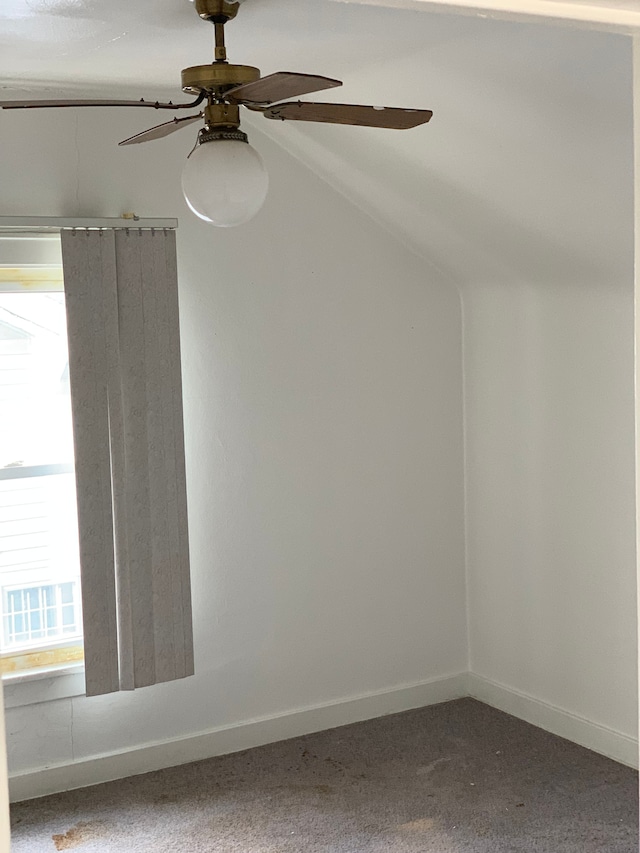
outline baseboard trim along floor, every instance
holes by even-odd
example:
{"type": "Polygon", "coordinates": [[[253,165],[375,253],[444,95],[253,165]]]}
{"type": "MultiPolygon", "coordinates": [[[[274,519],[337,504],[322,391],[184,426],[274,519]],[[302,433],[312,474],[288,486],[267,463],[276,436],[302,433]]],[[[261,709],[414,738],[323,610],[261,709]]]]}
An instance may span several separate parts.
{"type": "Polygon", "coordinates": [[[539,700],[531,696],[470,672],[467,677],[468,695],[511,715],[633,768],[637,769],[639,764],[637,739],[591,721],[563,709],[539,700]]]}
{"type": "Polygon", "coordinates": [[[449,676],[278,715],[214,729],[184,738],[147,744],[137,748],[15,774],[9,780],[11,802],[15,802],[110,781],[234,752],[336,727],[469,696],[495,708],[634,768],[638,768],[638,740],[475,674],[460,673],[449,676]]]}
{"type": "Polygon", "coordinates": [[[132,749],[20,773],[9,777],[10,801],[15,802],[110,781],[234,752],[332,728],[468,696],[466,672],[453,675],[404,686],[392,690],[372,693],[340,701],[298,710],[281,715],[244,722],[233,726],[218,728],[179,739],[148,744],[132,749]]]}

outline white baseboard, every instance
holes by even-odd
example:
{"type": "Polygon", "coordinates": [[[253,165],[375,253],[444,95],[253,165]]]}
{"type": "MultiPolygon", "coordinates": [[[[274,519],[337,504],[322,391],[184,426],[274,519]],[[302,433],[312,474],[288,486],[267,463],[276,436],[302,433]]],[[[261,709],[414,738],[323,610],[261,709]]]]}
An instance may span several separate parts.
{"type": "Polygon", "coordinates": [[[468,694],[482,702],[550,732],[631,767],[638,769],[638,739],[629,736],[542,701],[526,694],[472,673],[467,675],[468,694]]]}
{"type": "Polygon", "coordinates": [[[238,751],[373,718],[469,696],[516,717],[634,768],[638,768],[638,740],[470,672],[453,675],[404,686],[388,691],[377,692],[270,717],[214,729],[179,739],[146,744],[132,749],[15,774],[9,779],[10,799],[15,802],[88,786],[238,751]]]}
{"type": "Polygon", "coordinates": [[[231,726],[218,728],[175,740],[145,744],[134,749],[94,757],[87,759],[38,769],[13,775],[9,779],[10,799],[15,802],[88,786],[238,751],[390,714],[461,698],[467,695],[467,673],[453,675],[404,686],[391,690],[373,693],[271,717],[253,720],[231,726]]]}

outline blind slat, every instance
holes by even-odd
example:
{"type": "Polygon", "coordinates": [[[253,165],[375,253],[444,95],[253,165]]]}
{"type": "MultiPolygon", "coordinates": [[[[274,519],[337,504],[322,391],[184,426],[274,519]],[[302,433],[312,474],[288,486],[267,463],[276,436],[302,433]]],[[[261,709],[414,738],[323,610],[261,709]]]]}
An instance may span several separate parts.
{"type": "Polygon", "coordinates": [[[109,347],[107,322],[116,295],[115,236],[110,232],[63,232],[62,246],[65,281],[70,374],[76,471],[80,558],[81,566],[87,696],[119,690],[118,652],[110,454],[109,449],[109,409],[108,405],[109,347]]]}

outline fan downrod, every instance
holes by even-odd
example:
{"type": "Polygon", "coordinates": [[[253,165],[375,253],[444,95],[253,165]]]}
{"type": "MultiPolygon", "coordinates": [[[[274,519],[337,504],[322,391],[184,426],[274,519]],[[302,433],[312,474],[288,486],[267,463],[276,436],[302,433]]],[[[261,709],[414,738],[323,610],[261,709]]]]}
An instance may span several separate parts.
{"type": "Polygon", "coordinates": [[[211,64],[190,67],[182,70],[182,90],[195,95],[203,94],[211,101],[223,98],[225,91],[260,79],[260,69],[251,66],[237,65],[228,63],[224,35],[224,26],[227,21],[235,17],[239,8],[239,2],[229,2],[229,0],[195,0],[195,7],[199,16],[215,25],[215,61],[211,64]]]}

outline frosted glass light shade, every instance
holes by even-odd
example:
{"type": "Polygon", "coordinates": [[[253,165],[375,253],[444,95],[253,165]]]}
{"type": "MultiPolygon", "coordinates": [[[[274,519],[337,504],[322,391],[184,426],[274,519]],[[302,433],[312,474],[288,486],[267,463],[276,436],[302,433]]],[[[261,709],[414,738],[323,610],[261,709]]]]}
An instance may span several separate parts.
{"type": "Polygon", "coordinates": [[[259,211],[265,200],[268,188],[268,176],[260,154],[246,142],[238,140],[219,139],[201,143],[186,161],[182,176],[182,189],[188,205],[197,216],[220,227],[232,227],[248,221],[259,211]]]}

